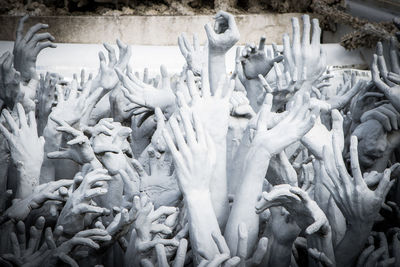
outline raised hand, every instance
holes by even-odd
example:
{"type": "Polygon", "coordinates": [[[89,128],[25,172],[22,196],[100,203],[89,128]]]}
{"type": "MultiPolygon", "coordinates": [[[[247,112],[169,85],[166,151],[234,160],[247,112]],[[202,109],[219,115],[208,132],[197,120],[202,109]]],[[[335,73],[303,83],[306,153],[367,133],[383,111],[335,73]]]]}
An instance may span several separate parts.
{"type": "Polygon", "coordinates": [[[37,94],[37,98],[38,102],[37,104],[38,122],[38,130],[39,134],[43,133],[43,129],[44,129],[47,123],[48,117],[51,112],[52,107],[55,102],[56,96],[56,85],[60,80],[61,77],[56,74],[51,73],[47,72],[45,76],[42,73],[40,76],[39,86],[37,94]]]}
{"type": "Polygon", "coordinates": [[[51,117],[52,120],[56,122],[59,126],[57,130],[64,133],[68,135],[69,142],[67,142],[68,148],[63,148],[59,151],[49,152],[47,155],[48,158],[53,159],[69,159],[74,161],[80,164],[90,163],[96,161],[95,155],[88,138],[80,131],[70,126],[66,121],[57,119],[56,117],[51,117]]]}
{"type": "MultiPolygon", "coordinates": [[[[169,264],[167,256],[165,249],[165,246],[162,244],[157,244],[155,247],[156,253],[158,266],[166,267],[172,266],[173,267],[183,267],[185,263],[185,261],[187,250],[188,243],[186,239],[185,240],[184,238],[180,240],[176,255],[174,260],[171,265],[169,264]]],[[[141,261],[141,265],[145,267],[153,267],[157,266],[157,265],[153,264],[149,259],[142,259],[141,261]]]]}
{"type": "Polygon", "coordinates": [[[312,200],[306,192],[299,188],[291,186],[287,184],[280,185],[274,186],[270,192],[264,192],[261,199],[256,205],[257,213],[262,213],[265,209],[276,206],[283,206],[292,215],[296,222],[302,230],[305,230],[305,233],[309,235],[319,232],[326,234],[329,230],[330,226],[324,213],[318,206],[316,202],[312,200]]]}
{"type": "Polygon", "coordinates": [[[90,72],[86,80],[86,73],[84,68],[82,68],[80,74],[80,80],[78,80],[78,76],[75,72],[73,75],[73,79],[77,81],[79,89],[80,90],[82,91],[86,84],[93,79],[93,74],[91,73],[90,72]]]}
{"type": "Polygon", "coordinates": [[[209,53],[217,53],[224,54],[239,40],[240,36],[237,26],[234,19],[233,15],[223,11],[219,11],[214,17],[215,21],[214,28],[209,24],[205,24],[205,29],[208,39],[209,53]]]}
{"type": "Polygon", "coordinates": [[[356,84],[352,84],[349,80],[348,84],[344,84],[341,88],[337,88],[339,89],[334,96],[328,98],[328,99],[324,101],[330,106],[330,110],[335,109],[341,110],[347,106],[350,102],[353,97],[358,93],[366,86],[366,82],[362,80],[358,80],[356,84]]]}
{"type": "MultiPolygon", "coordinates": [[[[309,94],[306,93],[302,95],[297,95],[294,103],[288,114],[274,127],[267,131],[267,123],[272,103],[265,103],[259,116],[257,126],[258,130],[254,137],[253,144],[256,145],[260,145],[265,148],[267,153],[274,155],[279,153],[289,145],[301,139],[313,126],[319,113],[319,108],[311,106],[309,94]],[[287,132],[283,135],[281,134],[288,129],[294,129],[289,132],[287,132]]],[[[269,100],[272,101],[272,96],[269,100]]]]}
{"type": "Polygon", "coordinates": [[[390,169],[386,169],[383,177],[375,190],[369,189],[363,178],[358,161],[357,137],[351,136],[351,145],[350,149],[351,165],[353,177],[347,172],[340,149],[338,147],[338,142],[337,137],[333,136],[334,159],[329,159],[327,154],[324,150],[324,164],[330,179],[323,182],[326,188],[330,191],[336,202],[349,224],[356,224],[371,225],[374,221],[387,194],[394,181],[390,181],[390,169]],[[345,186],[340,186],[342,184],[345,186]]]}
{"type": "Polygon", "coordinates": [[[110,240],[111,237],[107,233],[107,231],[100,229],[90,229],[79,232],[70,239],[60,238],[62,236],[63,230],[62,226],[56,227],[53,232],[49,226],[44,231],[45,221],[44,217],[39,217],[36,221],[35,225],[30,228],[30,233],[29,240],[27,237],[24,223],[20,220],[16,225],[16,231],[11,233],[10,237],[13,250],[13,253],[5,254],[1,257],[18,266],[39,266],[43,264],[47,266],[59,266],[59,260],[71,266],[78,266],[75,260],[68,255],[78,246],[86,246],[93,249],[99,249],[99,244],[95,242],[110,240]]]}
{"type": "Polygon", "coordinates": [[[340,148],[338,137],[333,136],[333,141],[334,157],[330,156],[324,148],[324,159],[323,163],[330,179],[323,180],[323,184],[328,189],[346,220],[348,226],[345,236],[335,251],[335,255],[343,255],[343,257],[337,257],[337,264],[339,265],[354,262],[357,255],[362,248],[366,240],[374,222],[377,218],[381,207],[390,188],[395,181],[390,181],[390,169],[386,169],[382,178],[375,190],[369,189],[362,176],[358,160],[357,137],[351,136],[350,155],[353,178],[347,171],[340,148]],[[357,243],[351,242],[353,236],[357,236],[357,243]],[[353,247],[352,251],[344,252],[349,249],[349,246],[353,247]]]}
{"type": "Polygon", "coordinates": [[[289,37],[286,33],[283,38],[284,52],[283,50],[285,68],[284,72],[289,74],[294,83],[299,80],[304,76],[308,82],[312,83],[322,75],[326,68],[325,58],[320,43],[321,30],[317,19],[312,19],[312,31],[311,42],[310,39],[310,19],[308,15],[302,15],[303,25],[303,34],[300,42],[300,26],[297,18],[292,18],[292,27],[293,31],[292,40],[292,44],[290,44],[289,37]]]}
{"type": "Polygon", "coordinates": [[[199,251],[199,252],[201,259],[201,260],[198,266],[205,267],[209,267],[226,266],[230,267],[233,266],[237,266],[240,264],[241,258],[237,256],[231,257],[230,255],[230,251],[226,243],[224,238],[221,234],[217,233],[212,233],[212,237],[214,242],[218,248],[219,252],[220,253],[216,254],[213,258],[208,257],[205,252],[199,251]]]}
{"type": "MultiPolygon", "coordinates": [[[[118,122],[113,122],[113,120],[108,118],[104,118],[93,128],[92,133],[95,134],[91,136],[90,142],[96,157],[110,173],[112,175],[118,174],[119,170],[126,170],[128,161],[126,154],[132,155],[131,150],[129,142],[127,140],[131,133],[131,128],[123,126],[118,122]]],[[[97,164],[95,160],[93,163],[97,164]]]]}
{"type": "Polygon", "coordinates": [[[225,140],[228,129],[230,105],[230,100],[234,87],[234,81],[227,79],[225,75],[221,76],[216,91],[212,94],[208,85],[208,81],[202,81],[201,96],[198,88],[194,82],[194,78],[192,73],[188,70],[187,75],[187,84],[190,96],[189,98],[180,102],[189,102],[192,110],[198,114],[199,118],[210,135],[215,142],[221,141],[225,140]],[[220,125],[217,128],[216,125],[220,125]]]}
{"type": "Polygon", "coordinates": [[[135,196],[133,202],[133,207],[135,214],[133,225],[136,231],[136,236],[135,240],[131,240],[134,244],[135,252],[137,256],[135,260],[139,262],[143,258],[158,244],[162,244],[166,246],[179,246],[179,241],[172,239],[166,239],[157,237],[156,233],[162,233],[168,235],[172,233],[172,229],[163,223],[158,222],[161,216],[165,215],[167,216],[175,213],[177,209],[174,207],[169,207],[163,206],[155,210],[153,205],[145,193],[141,193],[140,196],[135,196]]]}
{"type": "Polygon", "coordinates": [[[301,229],[297,225],[291,214],[283,207],[270,207],[270,216],[268,219],[265,231],[264,231],[263,235],[268,237],[269,244],[268,247],[268,252],[265,256],[262,262],[262,265],[281,266],[289,266],[291,261],[292,248],[296,239],[300,233],[301,229]]]}
{"type": "Polygon", "coordinates": [[[164,205],[172,206],[178,204],[181,195],[175,175],[171,172],[169,164],[173,163],[170,159],[166,159],[170,154],[157,152],[152,146],[149,146],[147,150],[148,157],[149,172],[146,172],[144,168],[140,162],[136,160],[132,160],[132,164],[139,176],[140,182],[140,191],[146,193],[155,207],[157,208],[164,205]]]}
{"type": "Polygon", "coordinates": [[[360,121],[363,122],[373,119],[379,121],[387,132],[396,131],[399,129],[400,117],[400,113],[390,104],[384,104],[377,107],[366,112],[361,116],[360,121]]]}
{"type": "Polygon", "coordinates": [[[43,161],[44,149],[44,137],[38,137],[35,115],[33,111],[29,112],[27,119],[25,111],[21,104],[19,102],[16,107],[18,122],[13,118],[7,109],[4,109],[1,116],[3,124],[0,123],[0,131],[7,140],[13,161],[19,173],[18,186],[16,194],[17,198],[24,198],[28,196],[39,183],[40,169],[43,161]]]}
{"type": "Polygon", "coordinates": [[[194,190],[199,190],[208,192],[210,189],[210,181],[215,164],[216,159],[215,148],[212,139],[204,128],[200,120],[195,112],[191,114],[187,107],[184,107],[179,110],[183,126],[185,130],[186,142],[183,136],[183,133],[175,117],[172,117],[169,122],[176,141],[176,146],[169,133],[165,128],[163,131],[163,135],[166,143],[170,150],[173,157],[180,189],[185,196],[190,194],[194,190]]]}
{"type": "Polygon", "coordinates": [[[193,45],[191,45],[187,39],[186,34],[182,33],[178,38],[178,45],[181,52],[186,61],[187,67],[187,69],[192,71],[194,75],[199,76],[200,76],[206,59],[206,48],[205,46],[202,50],[200,47],[197,35],[195,33],[193,36],[193,45]]]}
{"type": "Polygon", "coordinates": [[[29,214],[33,209],[37,209],[41,207],[47,200],[65,201],[63,194],[65,193],[67,187],[71,186],[73,184],[73,180],[59,180],[39,185],[34,188],[33,192],[24,199],[17,199],[13,202],[12,206],[7,209],[3,214],[8,218],[14,220],[25,220],[29,214]]]}
{"type": "Polygon", "coordinates": [[[243,69],[244,74],[247,79],[257,79],[259,75],[266,76],[275,64],[273,63],[278,63],[283,60],[283,56],[279,55],[275,56],[271,58],[268,58],[265,52],[264,46],[265,42],[265,37],[261,37],[258,48],[253,45],[246,45],[242,53],[241,62],[243,69]]]}
{"type": "Polygon", "coordinates": [[[396,108],[396,110],[400,112],[400,85],[393,82],[388,79],[388,73],[385,60],[383,56],[383,51],[382,44],[378,42],[377,49],[377,54],[374,54],[372,63],[371,67],[371,71],[372,79],[377,87],[381,91],[385,94],[386,98],[390,100],[391,104],[396,108]]]}
{"type": "Polygon", "coordinates": [[[56,48],[56,44],[52,43],[55,39],[50,33],[37,33],[42,29],[48,28],[47,24],[38,23],[30,28],[25,35],[23,35],[24,25],[29,16],[26,15],[20,19],[16,33],[16,39],[14,44],[14,48],[13,52],[14,56],[14,66],[16,70],[20,73],[23,81],[27,82],[32,79],[38,79],[36,72],[36,60],[39,53],[44,49],[48,47],[56,48]]]}
{"type": "Polygon", "coordinates": [[[195,111],[191,113],[189,109],[183,102],[183,96],[180,96],[180,103],[181,107],[179,110],[181,120],[179,125],[175,117],[171,117],[169,122],[174,136],[175,144],[167,129],[163,129],[163,136],[174,160],[175,171],[178,179],[178,183],[185,200],[186,205],[192,206],[189,210],[189,229],[197,232],[191,236],[191,244],[196,244],[195,250],[196,256],[199,250],[204,250],[207,256],[213,258],[218,252],[211,238],[211,232],[220,232],[217,220],[211,200],[210,187],[211,177],[212,177],[216,160],[216,152],[213,141],[203,126],[195,111]],[[193,230],[199,227],[200,231],[193,230]],[[185,133],[186,139],[184,138],[185,133]]]}
{"type": "Polygon", "coordinates": [[[134,115],[138,115],[146,111],[146,109],[154,110],[158,106],[166,115],[168,117],[172,114],[175,109],[175,96],[171,89],[170,84],[170,79],[167,71],[165,67],[161,65],[160,70],[162,77],[162,89],[157,89],[152,86],[145,83],[141,81],[133,74],[128,69],[127,76],[117,69],[116,68],[116,72],[123,85],[121,89],[127,99],[132,102],[123,111],[130,112],[134,115]]]}
{"type": "Polygon", "coordinates": [[[108,190],[107,183],[112,178],[107,174],[107,170],[103,169],[96,169],[92,171],[86,169],[81,173],[77,173],[73,181],[78,185],[70,191],[68,199],[61,212],[57,222],[57,226],[62,226],[65,234],[73,235],[84,229],[86,225],[85,216],[88,214],[93,214],[96,216],[107,215],[111,214],[109,210],[105,208],[97,206],[93,201],[95,197],[107,194],[108,190]]]}
{"type": "MultiPolygon", "coordinates": [[[[323,156],[323,150],[325,146],[328,152],[333,154],[333,149],[331,140],[333,135],[338,136],[338,140],[343,140],[344,136],[343,129],[343,118],[338,110],[332,110],[331,112],[332,122],[332,126],[330,131],[328,131],[327,127],[320,122],[320,120],[317,121],[314,126],[301,140],[302,142],[310,151],[316,158],[322,160],[323,156]]],[[[339,148],[342,152],[344,145],[342,141],[339,148]]]]}
{"type": "Polygon", "coordinates": [[[90,88],[91,86],[89,81],[84,88],[81,93],[78,93],[78,82],[73,79],[68,88],[69,93],[59,85],[56,85],[57,99],[57,105],[54,109],[53,107],[50,117],[58,119],[62,119],[70,125],[75,125],[73,124],[78,123],[85,117],[85,113],[90,112],[97,101],[103,90],[101,87],[91,92],[90,88]],[[68,93],[67,97],[64,93],[68,93]]]}
{"type": "Polygon", "coordinates": [[[103,52],[99,52],[100,66],[97,76],[93,79],[93,83],[92,88],[97,89],[95,88],[101,87],[108,91],[114,88],[118,83],[118,77],[115,71],[117,69],[121,71],[125,71],[130,59],[131,55],[131,47],[122,43],[118,38],[117,41],[117,45],[119,49],[119,56],[118,60],[117,60],[114,48],[110,45],[105,43],[103,45],[108,53],[109,61],[107,65],[105,57],[103,52]]]}
{"type": "Polygon", "coordinates": [[[36,221],[34,226],[31,226],[29,239],[28,240],[25,231],[25,225],[23,221],[18,221],[15,232],[11,232],[9,236],[11,241],[13,253],[2,255],[3,258],[19,266],[39,266],[32,263],[40,264],[41,260],[34,259],[38,257],[42,258],[46,253],[48,249],[45,245],[40,246],[41,239],[45,224],[45,220],[44,217],[39,217],[36,221]]]}
{"type": "Polygon", "coordinates": [[[21,77],[20,73],[15,70],[12,66],[13,56],[9,52],[5,52],[0,58],[1,71],[0,80],[0,99],[3,101],[4,105],[12,109],[14,105],[21,97],[20,83],[21,77]]]}

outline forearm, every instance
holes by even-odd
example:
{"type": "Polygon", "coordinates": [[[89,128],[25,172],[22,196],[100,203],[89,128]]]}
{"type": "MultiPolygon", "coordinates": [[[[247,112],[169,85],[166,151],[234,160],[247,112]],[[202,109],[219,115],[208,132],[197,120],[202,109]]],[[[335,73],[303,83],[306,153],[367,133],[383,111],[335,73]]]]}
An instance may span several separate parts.
{"type": "Polygon", "coordinates": [[[317,123],[316,123],[313,128],[301,138],[301,142],[318,160],[322,160],[323,150],[323,146],[327,146],[329,150],[332,146],[328,143],[322,143],[321,140],[329,140],[331,139],[330,134],[324,126],[317,123]]]}
{"type": "Polygon", "coordinates": [[[256,212],[255,207],[262,190],[263,181],[268,168],[270,157],[269,153],[262,148],[255,146],[254,145],[245,158],[248,164],[244,166],[242,173],[243,179],[235,195],[235,199],[224,234],[232,254],[235,256],[238,242],[238,227],[240,223],[245,223],[248,231],[248,251],[252,251],[258,239],[259,225],[259,216],[256,212]]]}
{"type": "Polygon", "coordinates": [[[395,92],[391,91],[384,91],[384,93],[386,97],[397,111],[400,112],[400,96],[398,91],[396,90],[395,92]]]}
{"type": "MultiPolygon", "coordinates": [[[[7,189],[7,180],[8,168],[10,160],[10,158],[8,150],[6,147],[7,142],[4,138],[0,143],[0,195],[4,195],[7,189]]],[[[5,207],[0,206],[0,210],[5,207]]]]}
{"type": "Polygon", "coordinates": [[[294,241],[290,244],[281,244],[273,237],[272,236],[269,240],[267,253],[262,262],[261,266],[287,267],[290,266],[291,260],[292,245],[294,241]]]}
{"type": "Polygon", "coordinates": [[[15,197],[18,198],[22,199],[28,197],[33,191],[35,187],[39,185],[40,172],[41,166],[41,162],[38,162],[36,165],[33,161],[32,164],[28,164],[21,166],[17,166],[18,183],[16,195],[15,197]]]}
{"type": "Polygon", "coordinates": [[[261,95],[262,94],[264,90],[261,83],[258,79],[250,79],[252,80],[247,80],[244,84],[247,94],[247,98],[249,99],[250,105],[256,113],[257,112],[258,112],[263,102],[259,103],[260,94],[261,95]]]}
{"type": "Polygon", "coordinates": [[[335,249],[335,253],[337,261],[337,266],[352,266],[356,262],[357,258],[365,244],[372,229],[372,223],[367,224],[349,225],[348,226],[344,237],[335,249]]]}
{"type": "Polygon", "coordinates": [[[40,184],[46,183],[55,180],[56,167],[55,164],[56,160],[47,158],[47,153],[57,151],[61,145],[61,134],[56,129],[56,123],[49,119],[46,126],[43,131],[43,135],[45,138],[43,162],[41,169],[40,176],[40,184]]]}
{"type": "Polygon", "coordinates": [[[209,61],[208,68],[211,93],[214,94],[218,86],[219,80],[221,79],[222,75],[226,75],[225,53],[216,52],[212,51],[209,51],[208,55],[209,57],[209,61]]]}
{"type": "Polygon", "coordinates": [[[211,199],[214,211],[220,227],[223,229],[225,225],[229,215],[228,189],[227,183],[226,166],[226,141],[224,142],[215,142],[216,146],[217,158],[215,169],[212,176],[210,185],[210,189],[211,199]]]}
{"type": "Polygon", "coordinates": [[[191,245],[198,264],[199,260],[198,250],[203,251],[208,258],[212,259],[215,255],[220,253],[212,237],[212,233],[220,234],[220,230],[217,219],[214,212],[211,200],[210,192],[206,191],[198,191],[194,190],[184,195],[184,198],[189,217],[189,230],[191,245]]]}
{"type": "MultiPolygon", "coordinates": [[[[315,248],[319,251],[325,254],[332,262],[333,263],[335,263],[335,258],[332,240],[332,233],[329,226],[329,229],[327,233],[323,234],[317,233],[307,236],[307,244],[308,248],[315,248]]],[[[319,266],[317,261],[313,260],[315,262],[314,266],[319,266]]],[[[311,257],[309,257],[309,260],[311,260],[311,257]]]]}

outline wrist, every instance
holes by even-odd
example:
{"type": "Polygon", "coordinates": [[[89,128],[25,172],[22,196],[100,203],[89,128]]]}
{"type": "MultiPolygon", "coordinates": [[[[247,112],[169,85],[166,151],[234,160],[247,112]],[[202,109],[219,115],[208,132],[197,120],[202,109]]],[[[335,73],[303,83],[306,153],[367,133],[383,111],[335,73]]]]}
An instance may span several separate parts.
{"type": "Polygon", "coordinates": [[[39,182],[40,168],[39,171],[32,170],[28,170],[22,167],[18,166],[17,168],[18,178],[18,183],[16,195],[16,198],[24,199],[25,198],[32,194],[34,188],[39,185],[39,182]]]}
{"type": "Polygon", "coordinates": [[[214,48],[209,46],[208,53],[210,57],[225,57],[225,55],[227,51],[219,49],[214,48]]]}
{"type": "Polygon", "coordinates": [[[92,92],[99,87],[100,87],[100,73],[92,80],[91,85],[91,90],[90,88],[91,92],[92,92]]]}
{"type": "Polygon", "coordinates": [[[91,166],[95,169],[99,169],[103,168],[103,166],[99,160],[95,157],[90,161],[91,166]]]}
{"type": "Polygon", "coordinates": [[[249,150],[248,155],[249,160],[251,160],[255,157],[259,159],[266,160],[270,160],[272,156],[272,155],[269,150],[270,150],[266,144],[268,142],[263,142],[263,140],[255,138],[252,143],[249,150]]]}
{"type": "Polygon", "coordinates": [[[183,190],[183,194],[186,201],[192,203],[200,203],[205,199],[209,198],[210,199],[211,194],[209,189],[200,189],[196,188],[196,189],[183,190]]]}

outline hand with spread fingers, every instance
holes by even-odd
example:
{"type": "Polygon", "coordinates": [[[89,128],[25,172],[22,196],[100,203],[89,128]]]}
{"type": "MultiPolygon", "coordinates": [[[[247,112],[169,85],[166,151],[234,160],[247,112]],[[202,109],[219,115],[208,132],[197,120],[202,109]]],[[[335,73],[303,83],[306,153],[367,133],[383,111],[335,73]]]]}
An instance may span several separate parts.
{"type": "Polygon", "coordinates": [[[2,258],[18,266],[39,266],[43,264],[47,266],[59,266],[60,261],[71,266],[78,266],[78,264],[71,256],[74,249],[85,246],[92,249],[99,249],[99,244],[97,242],[109,240],[110,237],[105,230],[93,228],[81,231],[76,234],[70,239],[62,239],[63,229],[62,225],[57,227],[53,230],[49,227],[45,228],[45,220],[43,217],[39,217],[36,221],[35,225],[30,228],[29,239],[27,238],[26,229],[25,231],[26,226],[23,221],[18,221],[16,225],[16,231],[10,234],[10,238],[13,252],[1,255],[2,258]]]}
{"type": "Polygon", "coordinates": [[[71,125],[81,122],[86,115],[85,114],[92,111],[94,105],[99,101],[99,97],[102,93],[103,89],[102,88],[98,88],[92,92],[90,88],[91,86],[91,82],[85,85],[85,86],[81,92],[78,92],[78,83],[76,80],[72,80],[68,87],[62,88],[60,85],[56,85],[57,100],[57,104],[52,110],[49,116],[49,118],[63,119],[66,122],[71,125]]]}
{"type": "Polygon", "coordinates": [[[259,75],[266,76],[273,67],[274,63],[278,63],[283,60],[283,55],[278,55],[272,58],[268,58],[265,52],[265,48],[264,46],[266,38],[261,36],[260,40],[259,45],[257,48],[253,45],[246,45],[242,53],[241,63],[242,65],[244,74],[247,79],[257,79],[259,75]]]}
{"type": "Polygon", "coordinates": [[[99,52],[100,67],[97,76],[93,79],[92,86],[92,90],[96,89],[100,87],[107,91],[112,90],[117,85],[119,81],[116,72],[117,69],[124,72],[128,65],[131,55],[131,46],[126,45],[118,39],[116,41],[119,51],[119,57],[117,60],[116,54],[114,48],[110,45],[106,43],[102,44],[108,53],[109,61],[107,65],[106,59],[103,52],[99,52]]]}
{"type": "Polygon", "coordinates": [[[389,190],[395,180],[390,181],[390,169],[386,169],[383,177],[380,181],[375,190],[369,189],[363,177],[359,166],[357,144],[358,144],[357,137],[353,136],[351,138],[350,152],[352,176],[347,171],[341,152],[338,137],[333,136],[332,141],[334,151],[333,158],[327,153],[327,148],[324,148],[323,164],[330,179],[323,180],[324,185],[328,189],[346,220],[347,224],[346,235],[335,250],[335,255],[343,255],[337,258],[337,264],[342,264],[353,263],[364,244],[366,240],[374,222],[378,217],[380,209],[389,190]],[[356,243],[350,241],[356,236],[358,240],[356,243]],[[348,249],[352,246],[352,250],[348,249]]]}
{"type": "Polygon", "coordinates": [[[97,167],[100,164],[96,158],[93,149],[87,136],[86,136],[80,131],[70,126],[66,121],[57,119],[55,116],[50,118],[58,124],[57,130],[64,133],[68,135],[69,142],[67,142],[68,148],[63,148],[59,151],[49,152],[47,155],[48,158],[53,159],[69,159],[74,161],[77,163],[82,165],[86,163],[93,163],[93,165],[97,167]]]}
{"type": "Polygon", "coordinates": [[[193,45],[191,45],[187,38],[185,33],[182,33],[178,38],[178,45],[181,52],[186,61],[187,67],[187,69],[192,71],[194,75],[199,76],[201,75],[201,72],[203,68],[203,66],[206,62],[205,61],[206,51],[207,47],[203,47],[203,49],[201,49],[199,43],[197,34],[193,34],[193,45]]]}
{"type": "Polygon", "coordinates": [[[14,65],[16,70],[20,72],[22,80],[26,82],[32,79],[39,80],[36,71],[36,62],[38,54],[44,49],[48,47],[54,48],[57,46],[52,42],[56,39],[49,33],[37,33],[42,29],[47,29],[49,25],[45,24],[39,23],[33,26],[23,36],[24,24],[29,17],[30,16],[26,15],[19,20],[16,34],[16,38],[13,51],[14,57],[14,65]]]}
{"type": "Polygon", "coordinates": [[[302,15],[303,25],[303,33],[300,41],[300,28],[298,18],[292,18],[292,43],[290,44],[289,36],[286,33],[283,37],[283,44],[284,48],[283,50],[285,73],[290,76],[292,81],[295,82],[304,79],[312,84],[315,81],[326,71],[326,57],[320,43],[321,33],[318,19],[312,19],[312,28],[310,23],[310,19],[308,15],[302,15]],[[310,38],[310,27],[312,30],[311,41],[310,38]]]}
{"type": "Polygon", "coordinates": [[[54,104],[56,100],[56,84],[60,82],[61,77],[54,73],[47,72],[45,76],[42,73],[40,76],[39,87],[37,93],[37,98],[38,102],[36,107],[38,107],[36,111],[38,115],[38,131],[40,135],[43,131],[47,123],[49,115],[54,104]]]}
{"type": "Polygon", "coordinates": [[[39,183],[40,169],[42,165],[44,152],[44,138],[38,136],[35,116],[33,111],[29,112],[28,119],[26,115],[25,110],[19,102],[16,106],[16,114],[13,112],[17,118],[15,120],[7,109],[3,109],[0,126],[0,131],[8,143],[12,159],[18,172],[18,188],[16,194],[17,198],[24,198],[30,194],[39,183]]]}
{"type": "Polygon", "coordinates": [[[262,213],[265,209],[276,206],[283,206],[293,217],[301,229],[305,230],[306,235],[310,235],[319,232],[323,235],[330,231],[329,223],[324,213],[318,206],[316,202],[311,199],[308,193],[297,187],[294,187],[287,184],[275,185],[270,192],[264,192],[261,199],[256,205],[257,213],[262,213]]]}
{"type": "Polygon", "coordinates": [[[65,179],[42,184],[34,188],[33,193],[22,199],[16,199],[13,203],[4,213],[4,217],[14,220],[25,220],[32,210],[40,208],[46,201],[50,201],[52,200],[64,202],[67,188],[73,184],[73,180],[67,180],[65,179]]]}
{"type": "Polygon", "coordinates": [[[90,170],[90,167],[76,174],[74,178],[75,186],[69,190],[69,194],[68,199],[61,212],[57,222],[57,226],[62,226],[66,235],[73,235],[84,229],[90,221],[84,220],[91,214],[96,217],[110,214],[110,210],[96,205],[93,199],[108,193],[108,183],[112,178],[107,174],[107,170],[101,169],[90,170]]]}
{"type": "Polygon", "coordinates": [[[115,70],[122,85],[121,89],[124,95],[131,103],[127,105],[124,109],[125,112],[129,112],[134,115],[139,115],[149,110],[154,110],[157,106],[165,113],[167,117],[171,116],[175,109],[175,96],[171,89],[170,82],[170,78],[166,69],[165,66],[160,66],[161,77],[161,89],[154,88],[153,86],[145,83],[139,79],[128,68],[127,75],[118,69],[115,70]]]}
{"type": "Polygon", "coordinates": [[[130,241],[134,243],[135,262],[139,263],[142,259],[147,257],[151,251],[157,244],[161,244],[165,246],[179,246],[179,241],[173,238],[169,239],[157,237],[156,233],[162,233],[169,236],[172,232],[172,229],[160,220],[160,217],[167,216],[174,214],[177,210],[175,207],[162,206],[155,210],[153,205],[145,193],[141,193],[140,196],[135,196],[133,200],[134,217],[133,226],[135,230],[135,239],[130,241]]]}
{"type": "Polygon", "coordinates": [[[385,94],[386,97],[396,109],[396,110],[400,112],[400,85],[396,83],[397,79],[390,79],[392,75],[388,76],[388,71],[383,53],[383,49],[382,44],[378,41],[376,54],[373,55],[373,59],[371,67],[371,71],[372,79],[375,84],[380,91],[385,94]],[[395,82],[391,81],[394,80],[395,82]]]}

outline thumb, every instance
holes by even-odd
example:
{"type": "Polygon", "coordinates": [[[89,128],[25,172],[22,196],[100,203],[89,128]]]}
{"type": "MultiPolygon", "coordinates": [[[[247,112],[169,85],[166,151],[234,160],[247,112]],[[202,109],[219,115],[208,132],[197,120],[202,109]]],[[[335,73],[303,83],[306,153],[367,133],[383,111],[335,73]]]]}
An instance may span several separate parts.
{"type": "Polygon", "coordinates": [[[213,29],[210,23],[208,23],[204,26],[206,33],[209,43],[211,42],[211,43],[215,40],[216,34],[213,29]]]}

